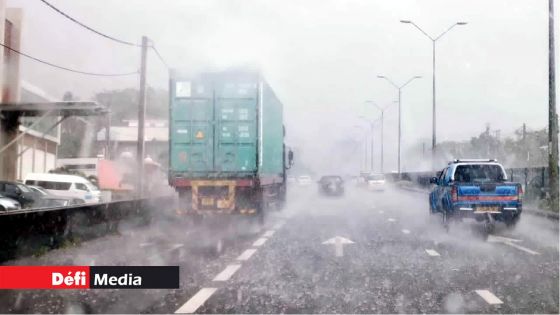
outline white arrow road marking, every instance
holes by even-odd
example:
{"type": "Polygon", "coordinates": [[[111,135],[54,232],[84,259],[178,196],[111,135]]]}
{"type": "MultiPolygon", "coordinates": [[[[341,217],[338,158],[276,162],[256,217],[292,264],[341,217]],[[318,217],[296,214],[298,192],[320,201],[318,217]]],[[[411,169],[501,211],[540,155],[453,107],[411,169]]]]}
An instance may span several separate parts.
{"type": "Polygon", "coordinates": [[[258,247],[263,245],[268,239],[266,238],[260,238],[256,240],[253,244],[253,246],[258,247]]]}
{"type": "Polygon", "coordinates": [[[335,246],[335,256],[338,257],[342,257],[343,255],[343,245],[346,244],[354,244],[354,242],[348,239],[338,236],[337,236],[321,243],[327,245],[334,244],[335,246]]]}
{"type": "Polygon", "coordinates": [[[425,251],[426,251],[428,255],[433,256],[440,256],[440,254],[436,251],[432,249],[425,249],[425,251]]]}
{"type": "Polygon", "coordinates": [[[410,231],[406,229],[404,229],[403,228],[402,233],[406,234],[410,234],[410,231]]]}
{"type": "Polygon", "coordinates": [[[388,221],[390,222],[394,222],[397,221],[393,218],[389,218],[388,221]]]}
{"type": "Polygon", "coordinates": [[[275,232],[274,230],[270,230],[266,231],[263,235],[263,237],[272,237],[275,232]]]}
{"type": "Polygon", "coordinates": [[[237,260],[245,261],[249,259],[257,250],[255,249],[246,249],[238,258],[237,256],[237,260]]]}
{"type": "Polygon", "coordinates": [[[537,252],[530,249],[517,244],[514,242],[521,242],[521,240],[513,239],[499,236],[489,235],[487,241],[489,242],[498,243],[502,243],[506,245],[510,246],[528,253],[532,255],[539,255],[541,254],[537,252]]]}
{"type": "Polygon", "coordinates": [[[476,293],[480,296],[489,304],[495,305],[496,304],[503,304],[503,302],[497,297],[494,294],[487,290],[475,290],[476,293]]]}
{"type": "Polygon", "coordinates": [[[239,264],[231,264],[233,265],[229,265],[212,280],[215,281],[226,281],[230,279],[233,274],[242,266],[239,264]]]}
{"type": "Polygon", "coordinates": [[[181,307],[174,312],[177,314],[190,314],[195,312],[200,306],[204,304],[204,302],[214,294],[217,288],[202,288],[181,307]]]}

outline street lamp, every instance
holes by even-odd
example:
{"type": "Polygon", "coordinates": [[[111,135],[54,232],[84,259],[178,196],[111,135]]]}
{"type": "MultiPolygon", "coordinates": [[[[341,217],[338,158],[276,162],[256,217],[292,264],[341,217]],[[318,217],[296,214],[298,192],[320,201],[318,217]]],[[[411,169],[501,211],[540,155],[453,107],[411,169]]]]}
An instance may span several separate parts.
{"type": "Polygon", "coordinates": [[[383,108],[381,108],[378,104],[371,100],[367,100],[364,102],[373,104],[381,113],[381,152],[380,165],[381,165],[380,169],[381,173],[384,173],[384,122],[384,113],[393,103],[397,103],[397,101],[395,101],[391,104],[388,105],[383,108]]]}
{"type": "Polygon", "coordinates": [[[435,158],[436,150],[436,78],[435,71],[436,63],[435,59],[436,53],[435,54],[436,41],[438,40],[456,26],[462,26],[467,24],[467,22],[460,21],[453,24],[446,30],[437,36],[433,37],[427,33],[411,20],[401,20],[400,23],[410,24],[417,28],[423,34],[432,41],[432,50],[433,54],[432,58],[433,64],[432,74],[433,78],[433,85],[432,87],[433,93],[432,97],[433,109],[432,117],[433,115],[432,138],[432,164],[435,158]]]}
{"type": "Polygon", "coordinates": [[[400,177],[401,169],[401,90],[407,85],[416,79],[421,78],[421,76],[414,76],[407,81],[403,84],[399,86],[399,85],[395,84],[392,80],[387,77],[382,75],[378,75],[377,77],[383,79],[384,79],[392,85],[398,90],[398,173],[400,177]]]}
{"type": "Polygon", "coordinates": [[[371,154],[370,155],[370,169],[372,173],[374,170],[374,121],[370,120],[363,116],[359,116],[359,117],[368,123],[370,127],[371,136],[370,149],[371,154]]]}
{"type": "MultiPolygon", "coordinates": [[[[368,160],[368,154],[367,135],[367,131],[363,131],[364,139],[364,151],[365,155],[364,160],[364,172],[367,168],[368,160]]],[[[358,125],[354,125],[354,127],[358,129],[363,130],[363,126],[358,125]]]]}

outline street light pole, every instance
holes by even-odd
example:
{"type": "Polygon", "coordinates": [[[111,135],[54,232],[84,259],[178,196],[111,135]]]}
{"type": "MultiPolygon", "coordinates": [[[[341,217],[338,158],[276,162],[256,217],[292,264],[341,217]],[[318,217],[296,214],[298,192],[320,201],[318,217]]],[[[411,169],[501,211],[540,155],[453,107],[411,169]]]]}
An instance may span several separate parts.
{"type": "Polygon", "coordinates": [[[415,76],[411,78],[405,83],[399,86],[400,85],[395,84],[392,80],[387,77],[382,75],[378,75],[377,77],[383,79],[384,79],[392,85],[398,90],[398,173],[400,177],[401,171],[401,138],[402,140],[401,131],[402,118],[401,111],[401,99],[402,89],[414,80],[422,77],[420,76],[415,76]]]}
{"type": "Polygon", "coordinates": [[[416,24],[412,21],[408,20],[401,20],[400,23],[410,24],[417,28],[421,32],[428,38],[432,41],[432,77],[433,81],[432,86],[432,105],[433,109],[432,118],[432,163],[433,163],[436,156],[436,94],[436,42],[444,35],[457,25],[461,26],[467,24],[467,22],[457,22],[453,24],[445,31],[439,35],[435,37],[431,36],[422,29],[416,24]]]}
{"type": "MultiPolygon", "coordinates": [[[[380,145],[381,145],[380,149],[380,169],[381,173],[384,173],[384,114],[385,110],[387,110],[391,104],[383,108],[378,105],[378,104],[371,100],[367,100],[366,103],[370,103],[374,105],[381,113],[381,127],[380,134],[381,138],[380,145]]],[[[397,101],[392,102],[395,103],[399,101],[397,101]]]]}

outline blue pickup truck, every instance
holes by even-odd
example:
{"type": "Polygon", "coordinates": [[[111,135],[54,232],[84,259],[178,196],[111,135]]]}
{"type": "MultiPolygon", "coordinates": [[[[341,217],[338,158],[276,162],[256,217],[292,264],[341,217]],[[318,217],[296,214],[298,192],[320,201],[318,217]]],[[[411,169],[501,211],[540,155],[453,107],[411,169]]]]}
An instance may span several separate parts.
{"type": "Polygon", "coordinates": [[[435,184],[429,196],[430,210],[431,214],[441,213],[443,225],[447,230],[449,226],[449,221],[455,219],[472,218],[479,222],[485,222],[489,233],[494,227],[494,221],[504,222],[508,227],[513,227],[519,220],[522,210],[523,189],[519,183],[509,182],[504,167],[495,160],[477,160],[455,160],[449,163],[442,171],[438,172],[438,176],[430,179],[430,183],[435,184]]]}

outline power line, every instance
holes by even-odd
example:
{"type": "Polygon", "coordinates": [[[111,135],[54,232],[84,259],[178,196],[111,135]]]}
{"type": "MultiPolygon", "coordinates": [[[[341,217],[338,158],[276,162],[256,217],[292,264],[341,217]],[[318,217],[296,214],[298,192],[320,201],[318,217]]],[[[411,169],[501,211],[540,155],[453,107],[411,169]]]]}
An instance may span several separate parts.
{"type": "Polygon", "coordinates": [[[40,59],[19,51],[1,43],[0,42],[0,46],[1,46],[20,55],[24,56],[35,61],[48,65],[52,67],[64,70],[75,73],[94,76],[110,77],[127,76],[131,75],[138,74],[138,71],[125,73],[115,73],[111,74],[103,73],[96,73],[77,70],[54,64],[40,59]]]}
{"type": "Polygon", "coordinates": [[[121,40],[111,36],[107,35],[96,30],[86,25],[70,16],[59,9],[45,0],[40,0],[40,1],[68,19],[92,32],[93,32],[101,36],[119,43],[131,46],[140,47],[141,45],[127,41],[121,40]]]}
{"type": "Polygon", "coordinates": [[[169,66],[168,65],[157,49],[153,44],[153,41],[151,46],[150,46],[162,63],[166,66],[165,67],[169,69],[169,66]]]}

